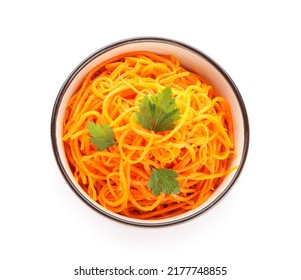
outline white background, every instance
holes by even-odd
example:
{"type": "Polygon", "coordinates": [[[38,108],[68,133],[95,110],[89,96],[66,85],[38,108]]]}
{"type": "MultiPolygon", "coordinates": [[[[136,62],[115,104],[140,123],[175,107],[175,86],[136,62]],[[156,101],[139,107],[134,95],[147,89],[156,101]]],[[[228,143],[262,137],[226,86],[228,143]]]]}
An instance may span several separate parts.
{"type": "MultiPolygon", "coordinates": [[[[74,269],[80,266],[87,268],[94,266],[105,268],[117,267],[156,268],[167,271],[167,266],[227,266],[229,275],[218,277],[208,277],[192,276],[188,279],[301,279],[300,262],[301,243],[300,238],[301,189],[300,176],[301,171],[300,126],[300,74],[301,55],[300,30],[301,22],[299,1],[156,1],[88,1],[2,1],[0,5],[0,75],[1,79],[0,120],[1,199],[0,208],[1,221],[0,240],[0,279],[112,279],[116,277],[84,277],[74,276],[74,269]],[[251,131],[251,142],[247,161],[243,172],[234,188],[221,203],[206,214],[187,223],[167,228],[146,229],[127,226],[112,221],[95,213],[78,199],[66,184],[58,169],[53,155],[50,138],[50,120],[53,103],[62,84],[71,71],[85,58],[98,49],[118,40],[138,36],[158,36],[179,40],[202,50],[219,63],[231,76],[239,88],[248,111],[251,131]]],[[[163,275],[154,277],[124,277],[124,279],[166,279],[163,275]]]]}

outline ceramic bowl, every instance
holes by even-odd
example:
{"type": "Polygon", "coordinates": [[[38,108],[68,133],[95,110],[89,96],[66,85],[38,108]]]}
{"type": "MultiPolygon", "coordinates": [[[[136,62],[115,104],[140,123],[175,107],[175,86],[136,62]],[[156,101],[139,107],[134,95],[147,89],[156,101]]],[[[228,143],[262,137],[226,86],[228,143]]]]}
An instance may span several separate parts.
{"type": "Polygon", "coordinates": [[[51,137],[54,154],[59,168],[67,183],[83,202],[99,213],[116,221],[131,225],[152,227],[172,225],[186,221],[199,216],[205,213],[223,199],[236,182],[243,169],[244,164],[246,160],[249,143],[249,126],[247,112],[241,94],[232,79],[220,65],[207,55],[201,51],[191,46],[181,42],[163,38],[133,38],[114,43],[98,50],[81,62],[71,73],[67,78],[61,88],[55,101],[52,114],[51,125],[51,137]],[[62,140],[62,120],[67,102],[81,83],[86,75],[93,67],[106,60],[121,54],[140,50],[149,51],[159,54],[172,54],[179,59],[182,66],[191,71],[197,73],[213,86],[218,93],[228,101],[232,112],[235,143],[235,150],[238,156],[234,158],[232,165],[239,167],[226,177],[218,188],[206,202],[197,208],[175,217],[158,220],[144,220],[128,218],[112,212],[103,207],[94,201],[88,196],[74,179],[68,164],[65,153],[62,140]]]}

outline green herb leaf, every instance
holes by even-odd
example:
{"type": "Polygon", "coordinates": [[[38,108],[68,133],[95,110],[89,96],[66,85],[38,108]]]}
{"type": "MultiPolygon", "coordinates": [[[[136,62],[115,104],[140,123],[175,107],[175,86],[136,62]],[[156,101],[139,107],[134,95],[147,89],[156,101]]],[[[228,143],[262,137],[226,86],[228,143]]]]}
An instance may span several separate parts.
{"type": "Polygon", "coordinates": [[[153,169],[150,178],[148,185],[148,189],[152,190],[152,191],[157,197],[162,191],[166,194],[178,194],[180,191],[180,187],[179,183],[177,179],[178,175],[177,174],[174,170],[170,169],[153,169]]]}
{"type": "Polygon", "coordinates": [[[106,124],[101,125],[101,126],[92,122],[88,122],[88,126],[89,132],[91,136],[90,140],[92,144],[96,146],[97,150],[101,151],[115,144],[113,129],[108,125],[106,124]]]}
{"type": "Polygon", "coordinates": [[[151,130],[155,132],[161,132],[170,130],[175,127],[175,123],[180,117],[180,109],[176,105],[174,98],[172,96],[172,92],[170,87],[165,87],[161,93],[151,95],[150,97],[146,96],[142,97],[142,102],[138,105],[140,110],[136,112],[136,118],[138,123],[145,128],[151,130]]]}

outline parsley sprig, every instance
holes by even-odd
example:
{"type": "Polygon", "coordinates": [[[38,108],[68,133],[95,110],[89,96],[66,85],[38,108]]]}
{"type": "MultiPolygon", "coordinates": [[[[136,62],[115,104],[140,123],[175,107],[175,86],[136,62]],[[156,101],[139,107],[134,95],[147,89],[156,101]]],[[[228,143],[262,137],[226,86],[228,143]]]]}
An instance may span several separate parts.
{"type": "Polygon", "coordinates": [[[161,192],[165,193],[166,194],[178,194],[180,191],[180,187],[179,183],[177,179],[178,175],[174,170],[170,169],[166,169],[162,168],[164,169],[152,169],[152,171],[148,185],[148,189],[152,190],[153,193],[157,196],[159,196],[161,192]]]}
{"type": "Polygon", "coordinates": [[[161,132],[170,130],[175,127],[175,123],[180,117],[180,109],[176,105],[175,100],[172,95],[171,87],[166,87],[160,92],[156,94],[152,94],[150,97],[144,96],[141,101],[138,105],[139,109],[136,113],[136,118],[138,123],[145,128],[149,130],[153,130],[155,132],[161,132]]]}
{"type": "Polygon", "coordinates": [[[107,148],[115,144],[113,129],[108,125],[106,124],[101,125],[101,126],[93,122],[88,122],[88,126],[89,132],[91,136],[90,140],[93,145],[95,145],[98,151],[102,151],[107,148]]]}

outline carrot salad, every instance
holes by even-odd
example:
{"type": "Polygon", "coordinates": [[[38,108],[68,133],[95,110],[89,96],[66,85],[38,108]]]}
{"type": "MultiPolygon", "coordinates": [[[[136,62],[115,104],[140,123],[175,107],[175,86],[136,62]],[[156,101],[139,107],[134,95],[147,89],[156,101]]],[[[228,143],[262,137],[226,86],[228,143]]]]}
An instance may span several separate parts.
{"type": "Polygon", "coordinates": [[[216,94],[213,87],[196,74],[182,67],[179,61],[173,55],[159,55],[144,51],[138,51],[117,56],[100,64],[88,73],[77,92],[69,99],[64,116],[62,137],[67,158],[75,180],[92,199],[107,209],[125,216],[140,219],[161,219],[177,215],[196,208],[206,201],[218,187],[222,180],[235,168],[229,168],[234,151],[233,127],[230,108],[225,99],[216,94]]]}

